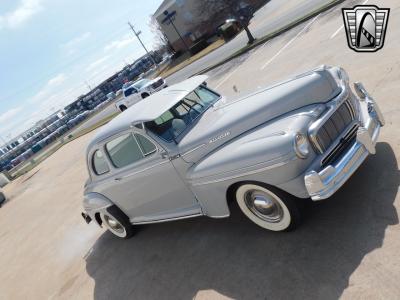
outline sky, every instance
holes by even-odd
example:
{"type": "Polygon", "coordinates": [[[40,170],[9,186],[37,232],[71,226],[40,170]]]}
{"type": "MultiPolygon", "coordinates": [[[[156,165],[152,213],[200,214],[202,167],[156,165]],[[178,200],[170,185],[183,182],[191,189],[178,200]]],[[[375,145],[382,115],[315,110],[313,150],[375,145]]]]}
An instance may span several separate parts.
{"type": "Polygon", "coordinates": [[[162,0],[118,0],[114,1],[104,0],[0,0],[0,142],[11,139],[40,120],[75,100],[78,96],[89,92],[88,85],[94,87],[123,67],[145,53],[138,41],[129,28],[127,21],[131,22],[137,30],[141,30],[143,43],[151,50],[154,43],[154,38],[148,25],[151,14],[155,12],[162,0]]]}

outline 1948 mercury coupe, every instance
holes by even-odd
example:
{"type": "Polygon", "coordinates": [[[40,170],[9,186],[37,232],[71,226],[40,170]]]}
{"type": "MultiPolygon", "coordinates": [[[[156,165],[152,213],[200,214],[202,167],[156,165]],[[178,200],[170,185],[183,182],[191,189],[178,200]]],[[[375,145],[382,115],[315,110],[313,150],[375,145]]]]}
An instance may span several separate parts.
{"type": "Polygon", "coordinates": [[[369,155],[375,153],[375,145],[384,119],[374,99],[370,96],[361,83],[354,83],[355,95],[351,90],[348,76],[342,68],[324,66],[238,100],[229,100],[208,88],[205,83],[206,76],[197,76],[165,89],[132,106],[101,129],[91,141],[87,150],[87,164],[90,177],[85,186],[83,206],[85,211],[82,215],[87,222],[94,220],[120,238],[132,237],[136,224],[161,222],[201,216],[217,218],[228,217],[230,213],[228,199],[233,198],[247,217],[259,226],[272,231],[285,231],[293,229],[299,224],[301,217],[300,202],[307,197],[315,201],[328,198],[341,187],[369,155]]]}

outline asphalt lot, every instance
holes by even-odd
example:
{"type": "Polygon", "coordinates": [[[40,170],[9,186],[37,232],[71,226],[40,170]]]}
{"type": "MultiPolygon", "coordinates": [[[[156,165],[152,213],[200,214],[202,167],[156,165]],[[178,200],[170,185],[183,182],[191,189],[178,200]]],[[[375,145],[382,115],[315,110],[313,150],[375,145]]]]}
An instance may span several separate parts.
{"type": "MultiPolygon", "coordinates": [[[[400,177],[398,163],[400,156],[400,103],[397,98],[400,93],[400,13],[398,0],[381,0],[377,5],[392,8],[384,50],[373,54],[355,53],[347,47],[344,30],[338,31],[343,23],[339,8],[319,16],[237,59],[209,73],[211,86],[230,96],[238,96],[323,64],[343,66],[353,80],[362,81],[378,101],[387,121],[377,146],[377,154],[369,158],[343,188],[328,201],[310,204],[307,210],[308,216],[302,227],[293,232],[283,234],[267,232],[251,223],[233,206],[231,218],[217,220],[202,218],[140,227],[135,237],[127,241],[121,241],[93,225],[87,226],[80,217],[83,185],[86,178],[84,150],[93,133],[71,142],[29,173],[6,187],[4,191],[11,198],[0,210],[0,299],[41,299],[45,298],[84,299],[222,299],[226,298],[247,299],[400,299],[399,219],[400,203],[399,187],[400,177]]],[[[344,5],[349,7],[362,1],[347,1],[344,5]]]]}

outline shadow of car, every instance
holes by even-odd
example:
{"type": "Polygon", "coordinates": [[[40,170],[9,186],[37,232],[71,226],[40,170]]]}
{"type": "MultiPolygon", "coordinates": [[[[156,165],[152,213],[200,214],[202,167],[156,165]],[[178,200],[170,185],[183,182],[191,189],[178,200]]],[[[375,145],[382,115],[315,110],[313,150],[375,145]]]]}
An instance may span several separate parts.
{"type": "Polygon", "coordinates": [[[315,298],[338,299],[349,284],[349,278],[362,261],[365,255],[382,246],[386,228],[391,225],[398,224],[398,218],[394,203],[400,182],[400,175],[395,155],[390,145],[378,142],[376,155],[369,158],[339,192],[327,201],[308,204],[307,213],[314,215],[297,231],[284,234],[274,234],[254,225],[243,216],[237,207],[232,207],[232,216],[227,219],[200,218],[141,227],[135,238],[127,241],[115,239],[108,231],[97,240],[86,259],[86,271],[95,280],[94,299],[121,298],[152,299],[193,299],[200,291],[212,290],[218,294],[237,299],[311,299],[315,298]]]}

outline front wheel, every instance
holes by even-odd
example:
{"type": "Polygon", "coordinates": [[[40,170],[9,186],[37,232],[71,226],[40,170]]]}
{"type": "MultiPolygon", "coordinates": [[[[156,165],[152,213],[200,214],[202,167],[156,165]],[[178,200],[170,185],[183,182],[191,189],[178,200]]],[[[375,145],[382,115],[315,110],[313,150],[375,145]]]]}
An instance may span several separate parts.
{"type": "Polygon", "coordinates": [[[102,221],[102,223],[106,228],[106,229],[116,236],[123,239],[127,239],[131,238],[134,234],[134,230],[133,226],[130,222],[128,217],[115,205],[108,208],[106,212],[99,213],[102,221]]]}
{"type": "Polygon", "coordinates": [[[267,230],[276,231],[289,231],[295,229],[300,223],[301,219],[301,215],[298,203],[296,203],[302,199],[297,199],[291,195],[288,194],[273,187],[269,187],[252,183],[241,185],[236,191],[236,199],[239,206],[242,211],[251,221],[267,230]]]}

